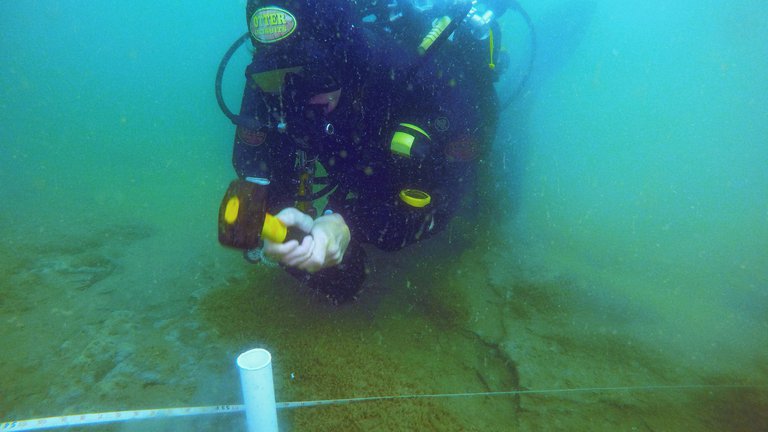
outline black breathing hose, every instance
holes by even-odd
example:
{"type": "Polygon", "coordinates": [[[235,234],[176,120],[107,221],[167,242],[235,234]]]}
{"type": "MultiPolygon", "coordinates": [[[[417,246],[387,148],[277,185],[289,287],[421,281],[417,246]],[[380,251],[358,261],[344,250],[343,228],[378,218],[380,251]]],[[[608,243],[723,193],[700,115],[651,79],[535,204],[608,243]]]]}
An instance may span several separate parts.
{"type": "Polygon", "coordinates": [[[219,65],[215,81],[215,93],[218,104],[224,115],[230,119],[232,123],[238,126],[242,126],[252,130],[257,130],[261,128],[261,123],[256,119],[234,114],[227,106],[223,98],[222,89],[222,80],[227,66],[231,58],[240,47],[250,36],[249,32],[246,32],[236,40],[230,47],[222,58],[219,65]]]}

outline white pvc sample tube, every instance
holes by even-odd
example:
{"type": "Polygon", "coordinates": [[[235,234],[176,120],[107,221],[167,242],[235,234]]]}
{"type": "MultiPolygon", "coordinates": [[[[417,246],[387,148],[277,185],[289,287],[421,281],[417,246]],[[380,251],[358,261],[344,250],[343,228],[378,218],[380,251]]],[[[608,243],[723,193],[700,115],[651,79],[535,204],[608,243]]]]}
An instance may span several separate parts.
{"type": "Polygon", "coordinates": [[[237,365],[239,370],[245,408],[248,432],[278,432],[277,416],[271,360],[271,354],[266,350],[258,348],[244,352],[237,357],[237,365]]]}

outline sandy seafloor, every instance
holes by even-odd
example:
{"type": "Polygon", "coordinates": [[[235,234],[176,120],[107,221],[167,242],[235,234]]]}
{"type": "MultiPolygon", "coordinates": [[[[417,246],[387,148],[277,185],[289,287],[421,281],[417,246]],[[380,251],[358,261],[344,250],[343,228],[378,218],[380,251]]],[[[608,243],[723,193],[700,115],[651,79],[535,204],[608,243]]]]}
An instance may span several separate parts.
{"type": "MultiPolygon", "coordinates": [[[[548,197],[525,216],[585,235],[583,242],[548,242],[545,234],[516,229],[515,188],[492,190],[512,208],[496,216],[459,217],[442,235],[392,255],[369,250],[373,271],[358,302],[337,308],[305,291],[281,271],[252,265],[216,242],[216,209],[229,179],[232,129],[217,111],[210,91],[219,54],[242,29],[240,8],[220,40],[188,36],[191,20],[168,4],[180,33],[164,37],[170,61],[159,68],[148,46],[160,37],[152,33],[143,47],[120,13],[114,22],[82,17],[82,27],[106,23],[79,36],[83,49],[52,43],[74,32],[48,30],[70,12],[54,4],[44,20],[21,19],[24,50],[10,53],[0,157],[0,340],[0,421],[90,412],[242,403],[234,358],[248,348],[265,347],[272,353],[278,402],[376,396],[551,389],[555,392],[513,396],[407,399],[280,411],[282,431],[768,431],[768,324],[765,307],[764,201],[764,81],[765,60],[764,15],[746,7],[711,7],[695,1],[716,26],[688,22],[687,5],[643,3],[640,11],[616,2],[604,2],[603,25],[592,32],[596,47],[575,53],[576,65],[528,97],[535,115],[511,113],[499,135],[496,163],[510,164],[509,180],[535,184],[521,193],[548,197]],[[639,254],[634,275],[604,256],[635,251],[623,246],[634,239],[639,254]],[[91,51],[91,34],[99,37],[124,29],[125,44],[91,51]],[[708,339],[685,341],[692,326],[715,331],[722,320],[724,331],[708,339]],[[508,134],[540,151],[538,157],[517,154],[508,134]],[[706,314],[685,296],[703,296],[702,304],[733,301],[706,314]],[[624,234],[626,220],[638,221],[638,239],[624,234]],[[110,60],[120,64],[90,71],[88,61],[110,60]],[[652,24],[659,27],[656,44],[645,43],[652,24]],[[647,386],[711,386],[706,388],[652,389],[647,386]],[[564,393],[560,389],[632,388],[564,393]],[[732,270],[714,281],[698,282],[719,274],[721,266],[732,270]],[[189,43],[203,41],[213,44],[210,52],[189,43]],[[654,253],[667,266],[653,271],[654,253]],[[113,88],[92,82],[101,73],[113,88]],[[547,259],[530,258],[529,253],[544,250],[547,259]],[[740,313],[751,327],[739,332],[740,313]],[[193,52],[199,61],[177,65],[193,52]],[[61,56],[72,63],[58,70],[61,56]],[[622,233],[609,243],[611,228],[622,233]],[[690,286],[673,292],[681,280],[690,286]]],[[[158,420],[70,429],[86,431],[244,431],[241,413],[212,417],[158,420]]],[[[540,50],[545,59],[576,45],[567,34],[540,50]]],[[[569,63],[560,61],[532,75],[538,81],[569,63]]],[[[161,17],[127,3],[122,6],[143,16],[161,17]]]]}
{"type": "MultiPolygon", "coordinates": [[[[768,373],[765,363],[756,362],[750,370],[707,370],[691,367],[684,356],[661,351],[621,332],[621,309],[603,317],[564,275],[522,269],[514,262],[515,249],[497,239],[469,241],[472,225],[460,217],[443,235],[392,255],[369,250],[374,270],[358,303],[335,307],[305,291],[281,271],[247,264],[234,252],[218,247],[211,231],[204,232],[206,218],[191,218],[188,223],[164,224],[138,220],[94,221],[83,214],[83,223],[56,227],[56,215],[49,215],[50,224],[40,223],[36,231],[15,229],[16,224],[4,223],[0,265],[3,276],[0,289],[0,336],[4,353],[0,360],[0,418],[8,420],[102,411],[242,403],[234,358],[245,349],[261,346],[272,351],[277,401],[291,401],[391,395],[663,385],[695,385],[766,384],[768,373]]],[[[492,431],[602,430],[609,431],[768,431],[768,392],[764,389],[708,389],[596,391],[509,396],[395,400],[280,411],[281,430],[310,431],[393,431],[397,430],[492,431]]],[[[220,416],[148,421],[77,428],[71,430],[226,431],[245,430],[241,413],[220,416]]]]}

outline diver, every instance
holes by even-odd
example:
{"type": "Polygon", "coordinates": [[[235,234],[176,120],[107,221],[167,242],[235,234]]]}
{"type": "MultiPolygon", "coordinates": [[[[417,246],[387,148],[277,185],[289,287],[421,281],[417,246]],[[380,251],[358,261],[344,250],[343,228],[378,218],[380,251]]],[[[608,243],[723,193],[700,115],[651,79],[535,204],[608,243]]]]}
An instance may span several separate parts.
{"type": "MultiPolygon", "coordinates": [[[[499,47],[488,43],[488,33],[492,32],[494,11],[471,1],[444,1],[374,2],[368,8],[346,0],[315,2],[311,0],[248,0],[246,10],[249,38],[254,48],[253,60],[246,70],[246,82],[239,115],[231,117],[237,126],[233,149],[233,165],[239,178],[266,186],[266,209],[300,236],[283,243],[264,240],[262,247],[246,251],[248,259],[275,262],[336,304],[354,299],[362,288],[366,273],[364,243],[390,252],[428,238],[442,230],[475,187],[475,173],[486,157],[495,134],[499,104],[493,85],[499,73],[492,61],[499,47]]],[[[497,13],[503,13],[505,1],[494,1],[497,13]]]]}

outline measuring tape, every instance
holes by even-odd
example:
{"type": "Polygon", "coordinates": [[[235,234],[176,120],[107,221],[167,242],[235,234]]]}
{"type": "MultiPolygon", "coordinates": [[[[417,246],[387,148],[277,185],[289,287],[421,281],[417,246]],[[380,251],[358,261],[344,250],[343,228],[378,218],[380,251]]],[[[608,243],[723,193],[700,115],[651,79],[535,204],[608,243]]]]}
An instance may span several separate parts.
{"type": "MultiPolygon", "coordinates": [[[[244,412],[244,405],[218,405],[216,406],[189,407],[93,413],[15,421],[0,423],[0,431],[26,431],[114,422],[122,422],[136,420],[232,413],[244,412]]],[[[331,405],[341,405],[359,402],[401,399],[446,398],[485,396],[502,396],[517,395],[600,392],[615,392],[624,391],[628,392],[647,391],[713,389],[768,389],[766,385],[650,385],[646,386],[604,387],[564,389],[522,390],[491,392],[399,395],[391,396],[378,396],[340,399],[288,402],[276,403],[276,409],[287,409],[331,405]]]]}
{"type": "Polygon", "coordinates": [[[231,413],[244,412],[244,405],[221,405],[217,406],[192,407],[123,411],[81,414],[16,421],[12,421],[0,424],[0,431],[26,431],[105,423],[150,419],[231,413]]]}

